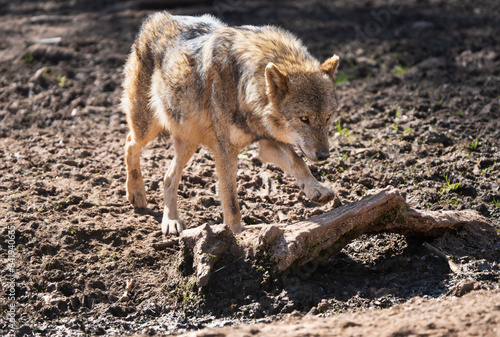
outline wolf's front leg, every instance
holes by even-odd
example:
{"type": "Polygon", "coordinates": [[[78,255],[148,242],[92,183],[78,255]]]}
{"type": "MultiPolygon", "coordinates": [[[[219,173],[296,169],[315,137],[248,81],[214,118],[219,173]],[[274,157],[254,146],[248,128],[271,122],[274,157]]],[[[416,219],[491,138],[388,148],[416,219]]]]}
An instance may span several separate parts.
{"type": "Polygon", "coordinates": [[[321,184],[314,178],[305,162],[296,154],[291,145],[276,141],[268,140],[260,140],[260,151],[259,156],[263,161],[270,162],[274,164],[286,172],[293,175],[297,181],[298,186],[302,189],[308,198],[317,203],[321,204],[325,204],[335,198],[336,194],[333,190],[321,184]]]}
{"type": "Polygon", "coordinates": [[[227,143],[219,141],[217,146],[217,150],[214,149],[215,164],[219,180],[219,186],[221,202],[223,211],[224,223],[235,233],[241,232],[241,217],[239,205],[237,197],[236,179],[237,171],[237,151],[228,141],[227,143]]]}
{"type": "Polygon", "coordinates": [[[196,150],[197,146],[196,144],[191,144],[174,137],[173,142],[175,153],[174,157],[164,178],[164,212],[162,222],[162,230],[163,234],[180,234],[183,229],[184,231],[184,222],[179,217],[177,207],[177,191],[182,172],[184,167],[196,150]]]}

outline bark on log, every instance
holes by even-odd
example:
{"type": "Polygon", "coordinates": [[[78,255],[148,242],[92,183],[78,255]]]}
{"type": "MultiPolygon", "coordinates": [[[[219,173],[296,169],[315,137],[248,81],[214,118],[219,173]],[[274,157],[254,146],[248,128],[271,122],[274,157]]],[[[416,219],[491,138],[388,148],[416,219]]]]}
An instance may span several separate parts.
{"type": "Polygon", "coordinates": [[[223,225],[210,226],[207,224],[195,228],[186,230],[182,232],[181,239],[181,250],[184,262],[192,261],[192,266],[196,273],[198,287],[202,287],[208,284],[214,264],[226,253],[230,251],[232,247],[236,247],[236,242],[232,232],[227,226],[223,225]]]}
{"type": "MultiPolygon", "coordinates": [[[[239,251],[245,253],[246,257],[250,258],[266,256],[273,267],[273,273],[278,274],[310,263],[317,266],[339,251],[352,240],[363,234],[372,234],[384,232],[397,233],[409,236],[432,237],[438,236],[449,230],[455,230],[464,226],[475,226],[481,230],[491,229],[485,219],[473,211],[429,211],[423,212],[412,209],[405,201],[397,189],[391,187],[374,194],[367,196],[358,201],[344,205],[331,211],[294,224],[285,226],[275,225],[264,226],[261,230],[247,230],[237,236],[239,251]]],[[[207,240],[203,238],[204,245],[196,243],[202,236],[199,229],[182,232],[181,239],[182,245],[196,245],[196,254],[219,254],[231,246],[227,232],[220,231],[227,235],[212,236],[209,240],[214,247],[207,245],[207,240]],[[189,239],[196,232],[195,239],[189,239]],[[203,252],[202,246],[209,250],[203,252]]],[[[195,257],[197,270],[206,270],[208,265],[204,265],[201,257],[195,257]]],[[[208,282],[207,273],[200,273],[206,276],[198,283],[204,285],[208,282]]],[[[204,231],[208,233],[208,229],[204,227],[204,231]]],[[[233,255],[238,249],[233,249],[233,255]]],[[[208,268],[212,268],[214,261],[208,268]]]]}
{"type": "MultiPolygon", "coordinates": [[[[472,211],[448,211],[420,212],[413,209],[407,204],[397,189],[389,188],[372,195],[367,196],[358,201],[343,206],[321,215],[281,228],[279,234],[272,228],[264,229],[261,233],[259,247],[254,247],[255,252],[266,250],[271,260],[275,264],[274,271],[278,273],[282,273],[293,265],[300,266],[314,260],[316,263],[320,263],[339,251],[352,240],[363,234],[372,234],[384,232],[397,233],[409,236],[432,237],[440,235],[446,230],[455,229],[467,224],[480,223],[486,223],[485,219],[472,211]]],[[[252,243],[245,240],[242,245],[249,247],[252,243]]]]}

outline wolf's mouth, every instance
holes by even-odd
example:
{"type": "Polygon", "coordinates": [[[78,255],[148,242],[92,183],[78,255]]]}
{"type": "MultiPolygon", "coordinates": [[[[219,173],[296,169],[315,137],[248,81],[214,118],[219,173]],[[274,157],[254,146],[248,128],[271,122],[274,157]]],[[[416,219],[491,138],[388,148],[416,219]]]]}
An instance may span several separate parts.
{"type": "Polygon", "coordinates": [[[303,155],[306,156],[305,152],[304,151],[300,145],[301,144],[297,144],[297,146],[300,150],[303,155]]]}
{"type": "Polygon", "coordinates": [[[311,156],[306,153],[303,149],[300,144],[297,144],[298,147],[304,156],[310,160],[314,162],[318,162],[318,160],[315,156],[311,156]]]}

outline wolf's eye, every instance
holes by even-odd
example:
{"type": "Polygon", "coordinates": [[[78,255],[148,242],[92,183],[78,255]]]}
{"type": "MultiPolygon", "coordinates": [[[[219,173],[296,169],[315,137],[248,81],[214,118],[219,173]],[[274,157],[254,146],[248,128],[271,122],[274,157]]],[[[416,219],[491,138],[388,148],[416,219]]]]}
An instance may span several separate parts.
{"type": "Polygon", "coordinates": [[[332,115],[331,114],[327,116],[326,121],[327,123],[329,121],[332,115]]]}
{"type": "Polygon", "coordinates": [[[300,120],[303,122],[307,124],[309,124],[309,118],[306,116],[302,116],[301,118],[300,116],[300,120]]]}

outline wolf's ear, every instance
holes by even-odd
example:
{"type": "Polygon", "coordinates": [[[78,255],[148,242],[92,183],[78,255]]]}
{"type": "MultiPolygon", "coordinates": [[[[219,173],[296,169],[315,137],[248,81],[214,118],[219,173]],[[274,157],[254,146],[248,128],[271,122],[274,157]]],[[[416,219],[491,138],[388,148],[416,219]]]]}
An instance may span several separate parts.
{"type": "Polygon", "coordinates": [[[266,93],[271,96],[276,96],[276,95],[285,93],[288,89],[287,78],[286,74],[280,71],[274,63],[270,62],[265,69],[266,93]]]}
{"type": "Polygon", "coordinates": [[[334,76],[339,63],[339,56],[335,55],[325,61],[321,66],[321,70],[327,74],[332,80],[334,80],[334,76]]]}

